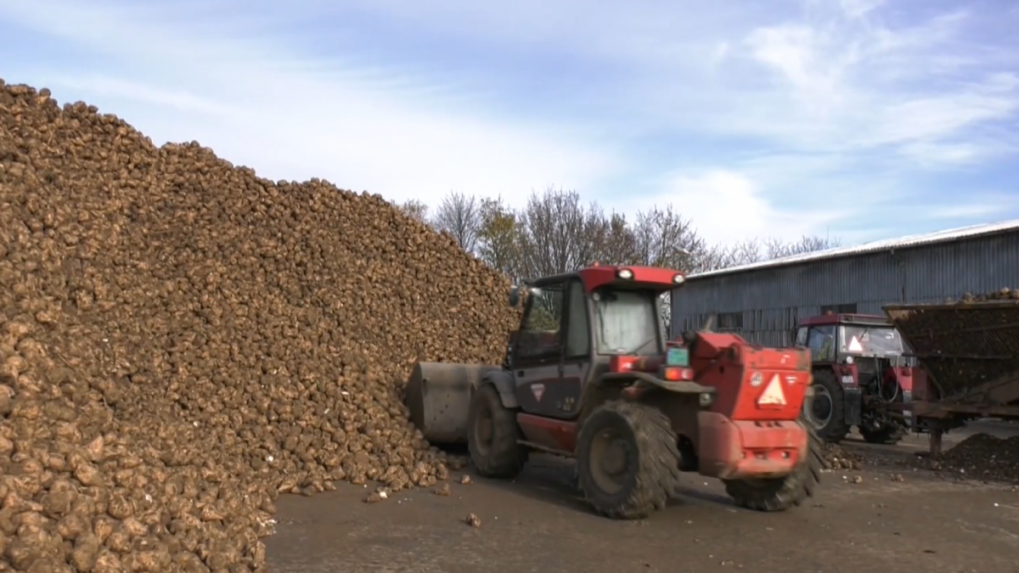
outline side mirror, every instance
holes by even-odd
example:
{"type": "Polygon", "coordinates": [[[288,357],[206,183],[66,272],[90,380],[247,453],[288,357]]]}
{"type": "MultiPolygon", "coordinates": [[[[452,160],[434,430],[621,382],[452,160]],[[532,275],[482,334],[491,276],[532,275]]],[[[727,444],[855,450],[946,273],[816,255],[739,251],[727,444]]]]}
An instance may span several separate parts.
{"type": "Polygon", "coordinates": [[[509,306],[513,308],[517,307],[520,301],[520,294],[518,286],[512,286],[509,295],[509,306]]]}

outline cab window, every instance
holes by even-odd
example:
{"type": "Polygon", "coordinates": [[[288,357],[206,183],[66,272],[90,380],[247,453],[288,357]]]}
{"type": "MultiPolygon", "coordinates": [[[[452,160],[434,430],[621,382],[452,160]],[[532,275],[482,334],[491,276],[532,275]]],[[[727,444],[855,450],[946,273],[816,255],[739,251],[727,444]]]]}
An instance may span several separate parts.
{"type": "Polygon", "coordinates": [[[603,287],[595,291],[592,297],[594,307],[595,323],[598,334],[598,343],[597,350],[599,354],[643,355],[653,355],[659,353],[659,317],[657,303],[658,297],[653,291],[637,290],[625,290],[603,287]]]}
{"type": "Polygon", "coordinates": [[[526,310],[526,317],[519,332],[515,357],[519,362],[537,362],[557,358],[562,352],[562,315],[565,299],[565,284],[557,285],[548,285],[533,289],[529,292],[526,310]]]}
{"type": "Polygon", "coordinates": [[[808,331],[808,327],[800,327],[797,331],[794,346],[799,347],[806,347],[808,338],[807,337],[808,331]]]}
{"type": "Polygon", "coordinates": [[[814,327],[810,329],[808,337],[807,345],[810,350],[812,360],[817,361],[828,361],[833,360],[836,347],[835,334],[836,336],[836,327],[832,325],[814,327]]]}
{"type": "Polygon", "coordinates": [[[587,357],[590,353],[590,333],[588,316],[586,304],[586,295],[582,283],[578,280],[572,280],[569,286],[569,303],[567,309],[568,315],[567,320],[565,354],[567,359],[587,357]]]}

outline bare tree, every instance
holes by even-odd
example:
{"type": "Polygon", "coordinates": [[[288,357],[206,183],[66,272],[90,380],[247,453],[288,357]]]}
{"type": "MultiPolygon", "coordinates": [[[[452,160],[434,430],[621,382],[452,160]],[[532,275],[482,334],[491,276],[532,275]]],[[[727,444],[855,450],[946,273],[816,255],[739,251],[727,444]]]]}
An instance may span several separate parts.
{"type": "Polygon", "coordinates": [[[775,239],[771,239],[765,242],[765,247],[767,251],[769,259],[773,259],[800,254],[830,249],[840,246],[841,242],[836,238],[832,239],[815,236],[803,236],[798,241],[790,242],[785,242],[775,239]]]}
{"type": "MultiPolygon", "coordinates": [[[[633,238],[632,264],[669,268],[689,272],[693,267],[697,259],[706,249],[705,242],[698,235],[689,221],[685,219],[669,205],[664,208],[654,207],[644,212],[638,212],[635,223],[631,231],[633,238]]],[[[663,294],[660,305],[661,317],[667,328],[671,322],[671,292],[663,294]]]]}
{"type": "Polygon", "coordinates": [[[501,197],[493,199],[485,198],[480,201],[479,210],[480,225],[477,235],[477,250],[479,258],[491,267],[515,280],[521,277],[521,244],[522,226],[519,215],[512,209],[504,204],[501,197]]]}
{"type": "Polygon", "coordinates": [[[449,233],[463,250],[469,253],[475,253],[478,244],[479,234],[483,223],[482,218],[481,205],[475,196],[451,191],[443,200],[439,206],[432,221],[434,226],[441,231],[449,233]]]}
{"type": "Polygon", "coordinates": [[[635,236],[624,214],[614,213],[608,217],[600,215],[601,211],[595,208],[594,213],[601,216],[589,217],[589,224],[586,234],[587,238],[591,241],[593,249],[589,263],[598,262],[604,264],[632,264],[636,261],[635,253],[636,245],[635,236]]]}
{"type": "Polygon", "coordinates": [[[648,211],[638,213],[633,231],[635,239],[635,254],[637,264],[685,270],[691,267],[697,254],[703,252],[706,247],[705,241],[699,236],[689,220],[685,219],[670,206],[663,208],[654,207],[648,211]]]}
{"type": "Polygon", "coordinates": [[[770,260],[798,254],[823,250],[836,247],[840,244],[838,240],[811,236],[804,236],[797,241],[788,242],[773,238],[762,241],[758,239],[747,239],[728,246],[717,246],[704,250],[695,262],[694,267],[697,272],[702,272],[732,267],[770,260]]]}
{"type": "Polygon", "coordinates": [[[428,223],[428,213],[429,207],[421,201],[412,199],[395,206],[407,215],[424,223],[428,223]]]}
{"type": "Polygon", "coordinates": [[[572,191],[556,190],[549,188],[542,195],[533,192],[522,214],[521,253],[522,272],[528,277],[543,276],[573,271],[594,261],[600,247],[604,245],[605,219],[601,210],[595,203],[588,208],[581,204],[579,193],[572,191]]]}
{"type": "Polygon", "coordinates": [[[694,273],[704,272],[759,262],[764,259],[759,240],[748,239],[729,245],[718,245],[704,248],[696,253],[691,267],[694,273]]]}

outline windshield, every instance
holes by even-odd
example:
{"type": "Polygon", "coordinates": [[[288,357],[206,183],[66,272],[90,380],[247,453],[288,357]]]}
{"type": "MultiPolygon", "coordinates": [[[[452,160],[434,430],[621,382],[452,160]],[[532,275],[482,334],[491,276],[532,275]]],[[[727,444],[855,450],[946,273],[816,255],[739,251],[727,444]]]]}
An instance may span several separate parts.
{"type": "Polygon", "coordinates": [[[658,298],[654,292],[635,290],[614,290],[607,287],[595,291],[593,296],[596,325],[598,332],[598,354],[652,355],[658,353],[659,339],[657,302],[658,298]]]}
{"type": "Polygon", "coordinates": [[[857,326],[840,326],[840,353],[859,355],[898,356],[904,353],[903,341],[895,328],[876,326],[869,327],[857,326]]]}

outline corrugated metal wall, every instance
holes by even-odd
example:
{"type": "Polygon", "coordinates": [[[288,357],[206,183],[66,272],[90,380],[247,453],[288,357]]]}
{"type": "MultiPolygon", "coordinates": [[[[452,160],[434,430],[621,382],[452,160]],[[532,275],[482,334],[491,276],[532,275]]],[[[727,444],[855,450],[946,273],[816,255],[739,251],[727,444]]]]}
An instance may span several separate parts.
{"type": "Polygon", "coordinates": [[[960,297],[966,293],[987,293],[1004,287],[1019,288],[1019,232],[998,235],[879,253],[866,254],[787,267],[770,268],[700,279],[693,278],[672,296],[672,334],[699,329],[710,316],[714,317],[716,330],[736,331],[752,342],[772,346],[789,346],[798,319],[820,314],[825,306],[856,304],[856,313],[883,314],[882,305],[895,302],[925,303],[960,297]]]}

